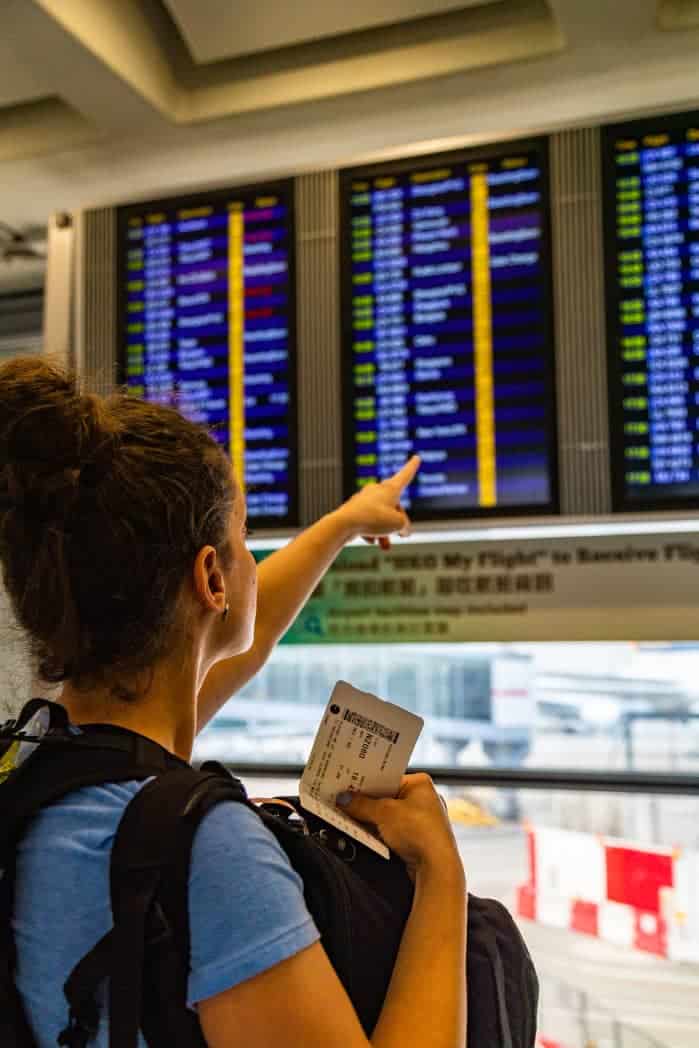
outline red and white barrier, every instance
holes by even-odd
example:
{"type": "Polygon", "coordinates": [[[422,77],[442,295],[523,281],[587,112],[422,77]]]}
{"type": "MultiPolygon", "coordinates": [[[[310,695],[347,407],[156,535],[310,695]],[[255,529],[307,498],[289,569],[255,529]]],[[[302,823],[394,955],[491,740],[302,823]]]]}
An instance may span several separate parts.
{"type": "Polygon", "coordinates": [[[650,847],[615,839],[553,828],[528,827],[529,879],[517,889],[517,916],[544,924],[587,934],[620,946],[675,960],[699,962],[699,853],[661,847],[650,847]]]}

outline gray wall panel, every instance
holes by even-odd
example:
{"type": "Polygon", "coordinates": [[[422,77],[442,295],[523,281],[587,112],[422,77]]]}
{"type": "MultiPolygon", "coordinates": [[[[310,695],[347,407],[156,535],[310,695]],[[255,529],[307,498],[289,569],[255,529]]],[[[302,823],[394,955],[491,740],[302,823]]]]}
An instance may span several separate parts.
{"type": "Polygon", "coordinates": [[[114,390],[116,383],[116,352],[117,348],[116,325],[116,212],[113,207],[83,212],[78,223],[76,279],[76,362],[86,390],[106,395],[114,390]]]}
{"type": "Polygon", "coordinates": [[[342,445],[341,422],[340,323],[338,257],[338,192],[336,171],[301,176],[296,183],[298,314],[299,447],[300,451],[301,522],[308,523],[335,507],[341,499],[341,465],[342,445]]]}
{"type": "Polygon", "coordinates": [[[608,434],[603,277],[602,217],[599,129],[593,128],[559,133],[551,137],[552,230],[556,345],[556,376],[557,390],[561,511],[564,515],[607,513],[611,511],[611,492],[608,464],[608,434]]]}

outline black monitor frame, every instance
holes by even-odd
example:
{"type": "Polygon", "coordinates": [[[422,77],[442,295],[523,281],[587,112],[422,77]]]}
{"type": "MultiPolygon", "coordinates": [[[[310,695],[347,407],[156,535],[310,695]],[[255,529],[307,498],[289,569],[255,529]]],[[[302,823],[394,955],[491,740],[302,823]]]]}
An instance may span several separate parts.
{"type": "Polygon", "coordinates": [[[428,169],[436,164],[450,164],[495,159],[522,151],[538,151],[545,194],[541,207],[542,217],[541,255],[544,279],[549,292],[548,305],[544,304],[544,320],[546,401],[550,408],[546,426],[549,463],[550,499],[545,503],[436,511],[410,507],[411,519],[422,522],[467,521],[471,519],[539,516],[555,516],[560,512],[559,491],[559,458],[557,432],[557,405],[555,375],[554,285],[552,268],[551,189],[549,166],[549,138],[544,136],[482,145],[452,151],[405,157],[392,161],[341,169],[339,173],[341,345],[341,373],[343,492],[346,499],[358,491],[354,485],[352,395],[352,385],[344,380],[346,375],[352,375],[352,295],[351,272],[351,181],[357,178],[369,179],[383,175],[398,175],[428,169]]]}
{"type": "Polygon", "coordinates": [[[213,204],[230,199],[232,195],[254,194],[259,195],[277,194],[287,202],[289,239],[288,273],[290,293],[288,306],[290,359],[289,376],[289,410],[290,428],[289,437],[290,465],[289,505],[288,513],[283,517],[256,517],[250,521],[255,530],[259,528],[282,530],[299,526],[300,520],[299,480],[300,474],[299,449],[298,360],[297,329],[296,236],[294,178],[285,178],[277,181],[235,185],[190,193],[186,192],[117,206],[117,222],[115,246],[117,283],[115,299],[117,346],[117,382],[121,388],[126,384],[126,367],[125,336],[127,291],[126,286],[126,253],[122,250],[129,218],[151,210],[181,208],[213,204]]]}
{"type": "Polygon", "coordinates": [[[617,320],[621,297],[617,283],[616,258],[616,187],[617,168],[615,162],[614,142],[621,135],[637,138],[655,132],[680,130],[692,123],[699,125],[699,111],[688,111],[681,113],[645,117],[601,126],[601,157],[604,264],[604,285],[608,398],[609,456],[613,512],[624,513],[699,509],[699,496],[662,495],[649,497],[630,497],[626,488],[625,477],[623,391],[623,368],[617,340],[618,333],[617,320]]]}

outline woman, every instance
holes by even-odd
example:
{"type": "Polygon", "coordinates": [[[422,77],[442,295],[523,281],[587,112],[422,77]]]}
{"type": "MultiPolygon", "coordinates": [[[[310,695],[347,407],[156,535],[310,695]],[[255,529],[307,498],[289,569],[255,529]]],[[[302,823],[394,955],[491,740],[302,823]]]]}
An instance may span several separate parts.
{"type": "MultiPolygon", "coordinates": [[[[45,680],[64,683],[60,699],[74,723],[111,723],[144,735],[188,761],[195,735],[240,686],[257,671],[344,543],[359,534],[380,538],[409,525],[398,499],[420,463],[415,458],[391,479],[364,490],[265,561],[258,570],[245,544],[245,505],[228,460],[211,436],[172,410],[119,394],[108,399],[80,395],[72,379],[42,360],[17,358],[0,367],[0,549],[6,585],[17,615],[28,634],[45,680]]],[[[365,1048],[370,1043],[385,1048],[462,1048],[465,1043],[465,877],[450,825],[429,776],[408,775],[396,801],[356,796],[347,810],[357,818],[377,825],[385,841],[404,858],[416,884],[415,898],[381,1016],[369,1042],[319,940],[319,933],[305,906],[301,882],[277,842],[250,810],[232,802],[218,805],[202,820],[193,846],[189,890],[191,946],[188,1006],[196,1009],[206,1042],[214,1048],[365,1048]]],[[[17,951],[16,981],[39,1046],[54,1045],[67,1016],[62,984],[78,959],[111,927],[108,878],[110,850],[122,811],[143,783],[129,782],[79,789],[43,811],[23,839],[18,855],[13,927],[17,951]]],[[[106,999],[102,994],[99,1046],[107,1045],[106,999]]]]}

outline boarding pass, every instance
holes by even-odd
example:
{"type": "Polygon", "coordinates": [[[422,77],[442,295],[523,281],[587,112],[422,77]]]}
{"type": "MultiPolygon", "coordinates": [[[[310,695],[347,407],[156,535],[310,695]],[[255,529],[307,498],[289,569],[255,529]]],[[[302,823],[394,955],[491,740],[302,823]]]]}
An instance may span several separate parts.
{"type": "Polygon", "coordinates": [[[299,788],[300,801],[303,807],[386,858],[390,858],[389,850],[377,834],[336,807],[336,796],[343,791],[360,791],[373,797],[395,797],[399,791],[405,770],[424,723],[423,719],[400,707],[341,681],[334,688],[317,733],[299,788]]]}

